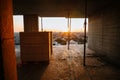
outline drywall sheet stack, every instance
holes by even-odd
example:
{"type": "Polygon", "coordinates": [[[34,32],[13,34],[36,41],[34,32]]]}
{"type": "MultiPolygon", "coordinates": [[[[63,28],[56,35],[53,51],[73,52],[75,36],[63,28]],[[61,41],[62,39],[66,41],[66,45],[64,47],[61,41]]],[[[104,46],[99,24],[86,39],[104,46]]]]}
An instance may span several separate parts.
{"type": "Polygon", "coordinates": [[[47,61],[49,61],[52,50],[52,36],[51,38],[52,34],[51,32],[20,32],[20,44],[21,54],[21,58],[22,62],[30,62],[28,61],[32,62],[47,61]]]}

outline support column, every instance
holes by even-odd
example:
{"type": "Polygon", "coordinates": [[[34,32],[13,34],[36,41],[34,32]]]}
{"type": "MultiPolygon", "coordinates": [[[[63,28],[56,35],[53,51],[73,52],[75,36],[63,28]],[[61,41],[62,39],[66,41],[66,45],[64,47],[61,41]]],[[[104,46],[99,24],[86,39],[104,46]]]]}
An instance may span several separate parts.
{"type": "Polygon", "coordinates": [[[39,31],[38,24],[38,15],[34,14],[25,14],[24,17],[24,32],[38,32],[39,31]]]}
{"type": "Polygon", "coordinates": [[[1,48],[0,46],[1,53],[0,54],[2,54],[2,59],[3,73],[2,73],[4,77],[4,80],[17,80],[17,76],[16,61],[15,51],[14,44],[14,35],[13,31],[14,33],[13,28],[13,17],[12,12],[13,14],[12,9],[13,11],[12,6],[12,0],[0,0],[0,40],[1,38],[0,43],[1,48]]]}
{"type": "Polygon", "coordinates": [[[1,40],[0,38],[0,80],[4,80],[3,69],[3,64],[2,53],[1,40]]]}

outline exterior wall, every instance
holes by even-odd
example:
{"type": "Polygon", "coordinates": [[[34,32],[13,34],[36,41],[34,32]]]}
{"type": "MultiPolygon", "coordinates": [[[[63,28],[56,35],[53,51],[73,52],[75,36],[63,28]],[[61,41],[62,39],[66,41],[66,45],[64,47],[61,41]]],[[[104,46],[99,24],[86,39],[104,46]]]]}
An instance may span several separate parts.
{"type": "Polygon", "coordinates": [[[120,14],[119,10],[120,8],[117,6],[113,6],[112,4],[112,6],[104,8],[104,9],[98,11],[91,16],[89,16],[89,21],[88,36],[89,34],[88,41],[88,47],[92,49],[98,53],[98,54],[106,56],[109,61],[114,63],[120,65],[120,60],[119,62],[120,56],[120,41],[119,43],[120,39],[120,14]]]}

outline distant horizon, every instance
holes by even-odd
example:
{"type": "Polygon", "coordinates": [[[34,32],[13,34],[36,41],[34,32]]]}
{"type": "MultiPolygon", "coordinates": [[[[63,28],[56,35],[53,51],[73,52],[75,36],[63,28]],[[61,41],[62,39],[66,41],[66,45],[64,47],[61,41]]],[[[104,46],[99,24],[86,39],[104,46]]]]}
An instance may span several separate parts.
{"type": "MultiPolygon", "coordinates": [[[[58,32],[68,32],[67,18],[63,17],[42,17],[42,22],[43,20],[42,24],[43,22],[43,31],[47,31],[58,32]]],[[[84,18],[71,18],[71,32],[84,32],[84,18]]],[[[17,16],[13,16],[14,30],[14,32],[24,32],[24,28],[23,30],[24,27],[23,22],[24,24],[23,20],[23,16],[21,15],[17,16]]],[[[41,32],[41,17],[39,17],[39,32],[41,32]]],[[[87,22],[88,23],[88,20],[87,18],[87,22]]],[[[89,25],[87,24],[87,26],[89,25]]]]}
{"type": "MultiPolygon", "coordinates": [[[[51,31],[52,32],[55,33],[68,33],[66,32],[57,31],[55,32],[56,31],[51,31]]],[[[69,32],[72,33],[85,33],[83,32],[69,32]]],[[[44,32],[51,32],[50,31],[44,31],[43,31],[44,32]]],[[[13,32],[16,33],[21,33],[19,32],[13,32]]],[[[43,32],[41,31],[37,31],[39,32],[43,32]]],[[[20,31],[23,32],[25,31],[20,31]]],[[[87,32],[86,31],[86,33],[87,33],[87,32]]]]}

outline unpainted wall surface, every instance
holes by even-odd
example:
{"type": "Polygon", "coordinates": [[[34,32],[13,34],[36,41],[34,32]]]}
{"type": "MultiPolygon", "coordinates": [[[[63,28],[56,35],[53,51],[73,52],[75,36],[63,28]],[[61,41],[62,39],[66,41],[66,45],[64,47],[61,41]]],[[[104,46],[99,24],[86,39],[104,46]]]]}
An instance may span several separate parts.
{"type": "Polygon", "coordinates": [[[102,8],[104,9],[99,10],[91,16],[89,16],[89,27],[88,31],[89,29],[88,36],[89,34],[88,41],[88,47],[96,51],[96,53],[102,55],[106,56],[109,61],[118,65],[120,65],[120,60],[119,62],[120,56],[120,29],[120,7],[119,7],[116,5],[111,5],[109,6],[102,8]]]}

